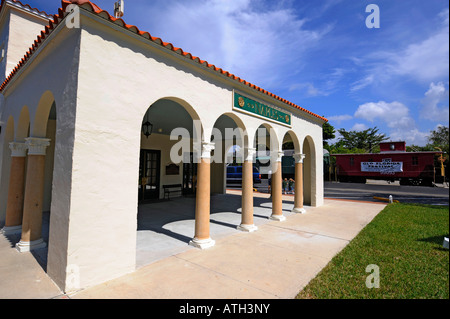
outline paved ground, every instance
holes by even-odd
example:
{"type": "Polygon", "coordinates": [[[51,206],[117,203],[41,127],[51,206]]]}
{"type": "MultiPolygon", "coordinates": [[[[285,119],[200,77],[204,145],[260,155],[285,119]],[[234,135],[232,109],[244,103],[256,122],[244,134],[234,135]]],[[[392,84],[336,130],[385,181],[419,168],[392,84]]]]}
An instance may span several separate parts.
{"type": "Polygon", "coordinates": [[[368,223],[384,208],[382,204],[329,200],[321,207],[315,208],[307,207],[307,214],[291,214],[293,196],[284,196],[283,207],[287,220],[283,222],[268,221],[272,207],[266,194],[255,194],[255,224],[260,228],[255,233],[243,233],[236,230],[236,226],[240,223],[239,202],[240,197],[231,195],[238,191],[232,191],[227,195],[212,196],[211,235],[216,242],[215,246],[207,250],[199,250],[187,245],[193,234],[193,198],[186,198],[141,206],[139,212],[139,227],[137,235],[137,271],[133,273],[100,285],[83,290],[70,296],[64,296],[45,273],[45,250],[31,254],[19,254],[13,247],[15,239],[0,236],[0,298],[45,298],[104,299],[110,298],[205,299],[255,299],[292,298],[368,223]]]}
{"type": "MultiPolygon", "coordinates": [[[[325,181],[324,186],[324,196],[328,198],[354,200],[380,202],[372,197],[379,197],[388,198],[391,194],[394,199],[404,203],[414,203],[438,205],[449,205],[449,190],[448,185],[438,184],[434,187],[418,186],[410,186],[400,185],[398,181],[390,183],[382,180],[367,180],[367,184],[329,182],[325,181]]],[[[262,183],[253,185],[260,193],[268,193],[268,187],[267,179],[263,179],[262,183]]],[[[228,184],[227,186],[234,189],[240,189],[240,184],[228,184]]]]}
{"type": "Polygon", "coordinates": [[[139,212],[139,227],[137,235],[137,270],[133,273],[68,296],[64,295],[45,273],[46,249],[31,253],[20,254],[13,247],[18,238],[0,236],[0,299],[37,299],[60,298],[89,299],[127,298],[188,299],[257,299],[292,298],[368,223],[385,207],[381,204],[329,200],[321,207],[315,208],[307,207],[307,214],[292,214],[293,196],[284,196],[283,210],[287,220],[283,222],[268,221],[272,208],[266,194],[255,194],[255,224],[260,229],[253,233],[243,233],[235,230],[240,221],[239,197],[232,194],[240,191],[231,191],[226,195],[213,196],[211,204],[211,235],[216,242],[215,246],[206,250],[198,250],[186,244],[193,236],[193,198],[182,198],[168,202],[155,203],[141,206],[139,212]]]}
{"type": "Polygon", "coordinates": [[[356,200],[369,201],[378,201],[373,199],[373,197],[381,197],[386,198],[392,195],[394,200],[398,200],[402,203],[414,203],[438,205],[449,205],[449,189],[442,184],[438,184],[437,187],[415,186],[407,186],[401,185],[397,182],[392,183],[388,183],[384,181],[368,180],[367,184],[348,183],[324,182],[324,195],[328,198],[356,200]]]}
{"type": "MultiPolygon", "coordinates": [[[[302,215],[287,213],[287,220],[283,223],[264,220],[255,221],[259,228],[255,233],[242,233],[234,230],[227,234],[220,234],[212,228],[210,233],[215,234],[216,245],[212,248],[204,251],[192,248],[142,267],[134,273],[98,286],[77,293],[71,298],[120,298],[217,299],[259,299],[292,298],[329,262],[331,258],[347,245],[366,224],[370,222],[377,213],[383,209],[385,205],[327,200],[324,206],[317,208],[309,208],[306,214],[302,215]]],[[[264,214],[263,211],[270,211],[270,207],[260,209],[256,206],[255,213],[264,214]]],[[[219,220],[218,216],[213,213],[212,220],[219,220]]],[[[286,202],[285,207],[290,207],[286,202]]]]}

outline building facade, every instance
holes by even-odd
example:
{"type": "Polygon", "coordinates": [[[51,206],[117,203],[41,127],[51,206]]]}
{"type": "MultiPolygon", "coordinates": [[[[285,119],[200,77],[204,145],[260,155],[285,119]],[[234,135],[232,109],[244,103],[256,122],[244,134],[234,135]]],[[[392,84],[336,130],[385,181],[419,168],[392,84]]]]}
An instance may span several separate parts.
{"type": "Polygon", "coordinates": [[[14,0],[4,0],[1,6],[0,41],[6,53],[1,65],[6,75],[0,88],[0,220],[4,234],[21,232],[21,239],[15,247],[22,253],[48,245],[47,273],[61,289],[67,292],[100,283],[136,270],[136,249],[137,211],[140,200],[164,197],[165,185],[182,185],[182,193],[195,192],[196,202],[195,225],[191,245],[200,248],[207,248],[215,244],[209,229],[210,193],[226,193],[226,155],[232,145],[239,145],[243,159],[242,222],[237,229],[253,232],[253,198],[252,167],[259,145],[263,144],[270,150],[272,173],[272,219],[282,221],[281,159],[283,142],[290,141],[294,146],[296,190],[294,211],[303,212],[303,205],[319,206],[323,204],[323,166],[322,125],[326,119],[268,92],[184,51],[116,18],[89,1],[63,1],[57,15],[51,16],[14,0]],[[50,230],[48,243],[42,240],[42,212],[50,211],[50,230]],[[17,28],[24,30],[20,40],[12,35],[17,28]],[[28,46],[23,49],[22,38],[29,38],[28,46]],[[21,57],[14,52],[23,50],[21,57]]]}

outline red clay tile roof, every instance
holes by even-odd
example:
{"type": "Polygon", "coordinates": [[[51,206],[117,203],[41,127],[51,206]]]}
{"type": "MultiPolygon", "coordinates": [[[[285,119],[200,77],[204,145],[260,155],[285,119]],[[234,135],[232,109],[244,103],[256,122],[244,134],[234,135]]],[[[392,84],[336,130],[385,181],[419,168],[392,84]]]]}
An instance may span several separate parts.
{"type": "MultiPolygon", "coordinates": [[[[40,14],[43,14],[49,17],[53,16],[49,14],[44,11],[38,10],[37,8],[33,8],[29,5],[28,4],[24,4],[20,1],[16,0],[10,0],[11,2],[16,3],[23,7],[28,7],[30,10],[40,14]]],[[[6,0],[1,0],[0,8],[0,12],[3,5],[6,0]]]]}
{"type": "Polygon", "coordinates": [[[322,120],[328,123],[327,119],[303,108],[293,103],[263,89],[236,76],[189,53],[184,51],[180,48],[175,47],[170,43],[164,42],[159,38],[151,36],[149,32],[139,30],[136,26],[127,24],[120,18],[116,18],[112,16],[107,12],[88,0],[62,0],[62,8],[58,9],[58,14],[53,16],[53,20],[49,20],[49,23],[37,38],[30,49],[0,87],[0,92],[2,92],[5,87],[18,71],[28,60],[33,53],[55,27],[64,17],[64,13],[67,7],[71,4],[76,4],[83,8],[96,14],[97,15],[139,35],[176,53],[183,56],[188,59],[192,60],[225,76],[265,94],[290,106],[298,109],[322,120]]]}

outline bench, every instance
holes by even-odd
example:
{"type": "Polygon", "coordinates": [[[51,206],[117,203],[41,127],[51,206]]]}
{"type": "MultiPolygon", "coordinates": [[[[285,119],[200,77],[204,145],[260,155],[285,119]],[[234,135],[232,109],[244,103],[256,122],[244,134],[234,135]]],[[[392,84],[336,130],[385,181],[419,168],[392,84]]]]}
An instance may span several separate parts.
{"type": "Polygon", "coordinates": [[[173,184],[169,185],[163,185],[164,193],[164,200],[166,197],[166,193],[167,195],[167,199],[170,200],[170,194],[173,193],[180,193],[181,195],[182,189],[182,185],[180,184],[173,184]]]}

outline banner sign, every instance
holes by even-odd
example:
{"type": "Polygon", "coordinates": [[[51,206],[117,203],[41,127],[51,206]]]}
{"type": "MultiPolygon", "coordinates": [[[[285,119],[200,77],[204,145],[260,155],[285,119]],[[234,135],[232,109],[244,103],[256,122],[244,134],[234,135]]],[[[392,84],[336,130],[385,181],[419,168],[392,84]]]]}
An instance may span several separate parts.
{"type": "Polygon", "coordinates": [[[258,102],[234,92],[234,108],[245,111],[256,115],[276,121],[286,125],[291,125],[291,115],[273,107],[258,102]]]}
{"type": "Polygon", "coordinates": [[[403,162],[392,162],[391,159],[383,159],[382,162],[361,162],[361,171],[364,172],[373,172],[386,173],[384,174],[403,172],[403,162]]]}

